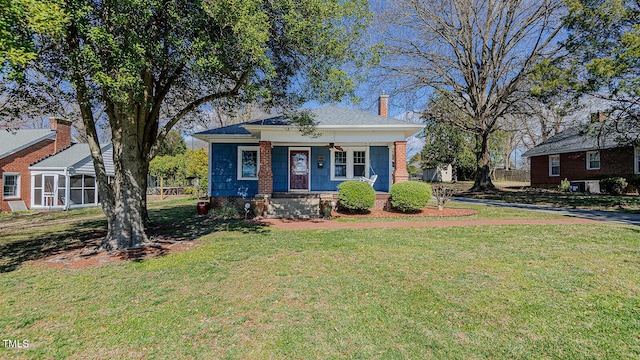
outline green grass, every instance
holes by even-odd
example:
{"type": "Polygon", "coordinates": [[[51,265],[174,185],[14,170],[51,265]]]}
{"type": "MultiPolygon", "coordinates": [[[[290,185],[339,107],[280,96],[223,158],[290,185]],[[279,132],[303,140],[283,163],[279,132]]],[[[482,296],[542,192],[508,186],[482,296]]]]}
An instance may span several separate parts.
{"type": "Polygon", "coordinates": [[[240,222],[225,224],[197,220],[193,205],[178,203],[153,213],[157,223],[166,223],[170,217],[179,226],[157,228],[170,235],[199,236],[208,232],[194,249],[154,259],[79,270],[55,270],[27,265],[0,274],[0,331],[3,339],[28,340],[30,347],[18,350],[0,347],[0,358],[64,358],[93,359],[164,358],[281,359],[285,358],[464,359],[492,358],[545,359],[624,359],[640,357],[640,233],[636,227],[608,224],[589,225],[420,228],[315,231],[288,231],[250,226],[240,222]]]}
{"type": "MultiPolygon", "coordinates": [[[[84,247],[89,243],[99,244],[100,239],[106,235],[106,218],[100,208],[85,208],[67,211],[41,212],[34,212],[6,215],[0,218],[0,272],[12,271],[26,261],[33,260],[75,249],[84,247]]],[[[148,231],[152,237],[195,238],[210,232],[221,224],[205,220],[201,217],[195,216],[195,206],[196,200],[187,198],[183,199],[154,202],[149,204],[149,215],[154,224],[148,231]],[[175,219],[179,219],[178,226],[175,219]]]]}

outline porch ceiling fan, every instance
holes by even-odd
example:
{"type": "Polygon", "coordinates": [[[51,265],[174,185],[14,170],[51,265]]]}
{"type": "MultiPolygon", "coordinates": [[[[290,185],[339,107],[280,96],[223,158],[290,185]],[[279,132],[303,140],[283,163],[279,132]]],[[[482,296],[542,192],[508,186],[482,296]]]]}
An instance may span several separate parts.
{"type": "Polygon", "coordinates": [[[339,151],[344,151],[342,147],[337,145],[336,146],[333,142],[326,145],[325,144],[325,148],[331,149],[335,149],[339,151]]]}

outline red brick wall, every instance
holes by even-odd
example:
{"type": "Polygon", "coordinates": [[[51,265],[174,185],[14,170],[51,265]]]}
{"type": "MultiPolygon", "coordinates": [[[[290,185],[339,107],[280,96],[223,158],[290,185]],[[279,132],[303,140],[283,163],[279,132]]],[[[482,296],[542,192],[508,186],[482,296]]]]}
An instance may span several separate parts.
{"type": "Polygon", "coordinates": [[[56,138],[54,152],[60,151],[67,147],[71,145],[71,122],[66,120],[51,117],[50,122],[51,130],[56,130],[56,138]]]}
{"type": "Polygon", "coordinates": [[[406,141],[401,141],[397,142],[394,142],[395,168],[393,174],[393,183],[396,183],[408,181],[409,175],[406,168],[406,141]]]}
{"type": "MultiPolygon", "coordinates": [[[[20,173],[19,184],[20,198],[10,199],[8,201],[21,200],[29,207],[31,203],[31,180],[28,168],[31,164],[45,157],[54,153],[55,147],[55,140],[45,140],[22,150],[6,158],[0,160],[0,185],[2,185],[2,174],[6,172],[13,173],[20,173]]],[[[7,200],[3,198],[0,201],[0,211],[10,211],[7,200]]]]}
{"type": "Polygon", "coordinates": [[[269,141],[260,141],[260,160],[260,167],[258,175],[258,194],[271,194],[273,191],[273,175],[271,161],[271,149],[272,143],[269,141]]]}
{"type": "Polygon", "coordinates": [[[388,117],[388,105],[389,95],[384,95],[384,94],[379,97],[378,106],[379,104],[378,110],[378,114],[379,116],[388,117]]]}
{"type": "Polygon", "coordinates": [[[551,177],[549,174],[549,155],[531,157],[531,186],[555,186],[560,184],[561,180],[566,178],[571,181],[577,180],[601,179],[610,177],[621,176],[630,179],[634,173],[634,151],[633,146],[613,149],[605,149],[600,151],[600,169],[596,170],[587,170],[586,163],[586,152],[577,152],[560,154],[560,175],[551,177]]]}

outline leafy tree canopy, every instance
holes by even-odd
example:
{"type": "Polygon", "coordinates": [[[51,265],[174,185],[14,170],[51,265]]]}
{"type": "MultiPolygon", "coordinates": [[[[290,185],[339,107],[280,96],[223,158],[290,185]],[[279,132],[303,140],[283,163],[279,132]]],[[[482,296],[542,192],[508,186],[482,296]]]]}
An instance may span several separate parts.
{"type": "MultiPolygon", "coordinates": [[[[52,102],[67,101],[74,104],[83,120],[99,183],[103,209],[107,216],[109,230],[102,249],[128,248],[148,243],[144,228],[146,213],[146,181],[149,165],[169,132],[178,121],[185,120],[208,104],[219,101],[232,105],[256,101],[268,107],[294,108],[309,100],[338,101],[352,94],[358,79],[348,74],[347,67],[355,68],[376,57],[364,46],[363,35],[370,19],[367,0],[201,0],[195,1],[161,0],[59,0],[66,17],[60,36],[41,34],[33,44],[38,55],[29,69],[33,75],[26,78],[24,84],[31,93],[47,92],[52,102]],[[115,174],[111,186],[107,185],[104,164],[98,142],[97,127],[103,119],[111,128],[115,174]]],[[[3,91],[14,91],[16,87],[3,87],[3,91]]],[[[33,106],[45,106],[39,102],[33,106]]]]}
{"type": "Polygon", "coordinates": [[[172,129],[167,135],[160,147],[158,151],[158,156],[173,156],[186,153],[187,147],[185,140],[179,132],[172,129]]]}
{"type": "Polygon", "coordinates": [[[615,120],[632,120],[637,128],[640,111],[640,83],[638,79],[640,75],[640,2],[631,0],[567,0],[569,13],[565,18],[565,27],[569,34],[568,38],[563,42],[565,52],[553,60],[540,63],[533,77],[535,93],[544,97],[555,96],[559,93],[570,93],[576,98],[586,95],[600,100],[602,111],[607,107],[610,117],[615,120]]]}
{"type": "Polygon", "coordinates": [[[201,148],[188,152],[187,171],[188,176],[193,176],[197,177],[198,181],[199,194],[206,194],[208,187],[208,152],[204,149],[201,148]]]}
{"type": "Polygon", "coordinates": [[[3,76],[16,74],[13,71],[21,69],[37,57],[36,46],[33,41],[35,34],[44,35],[52,35],[60,33],[66,22],[66,17],[62,7],[62,2],[57,0],[0,0],[0,69],[3,76]]]}

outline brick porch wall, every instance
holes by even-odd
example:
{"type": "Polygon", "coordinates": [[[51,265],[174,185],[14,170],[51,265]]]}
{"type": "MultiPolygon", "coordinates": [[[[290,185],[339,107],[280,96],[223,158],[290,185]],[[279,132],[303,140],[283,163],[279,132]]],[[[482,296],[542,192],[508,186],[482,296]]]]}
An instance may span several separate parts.
{"type": "Polygon", "coordinates": [[[272,143],[269,141],[260,141],[259,145],[260,157],[260,167],[258,175],[258,194],[271,194],[273,191],[273,185],[272,158],[271,153],[272,147],[272,143]]]}
{"type": "Polygon", "coordinates": [[[405,182],[409,180],[409,175],[406,168],[406,141],[399,141],[394,143],[394,151],[395,165],[395,169],[393,173],[393,183],[405,182]]]}

